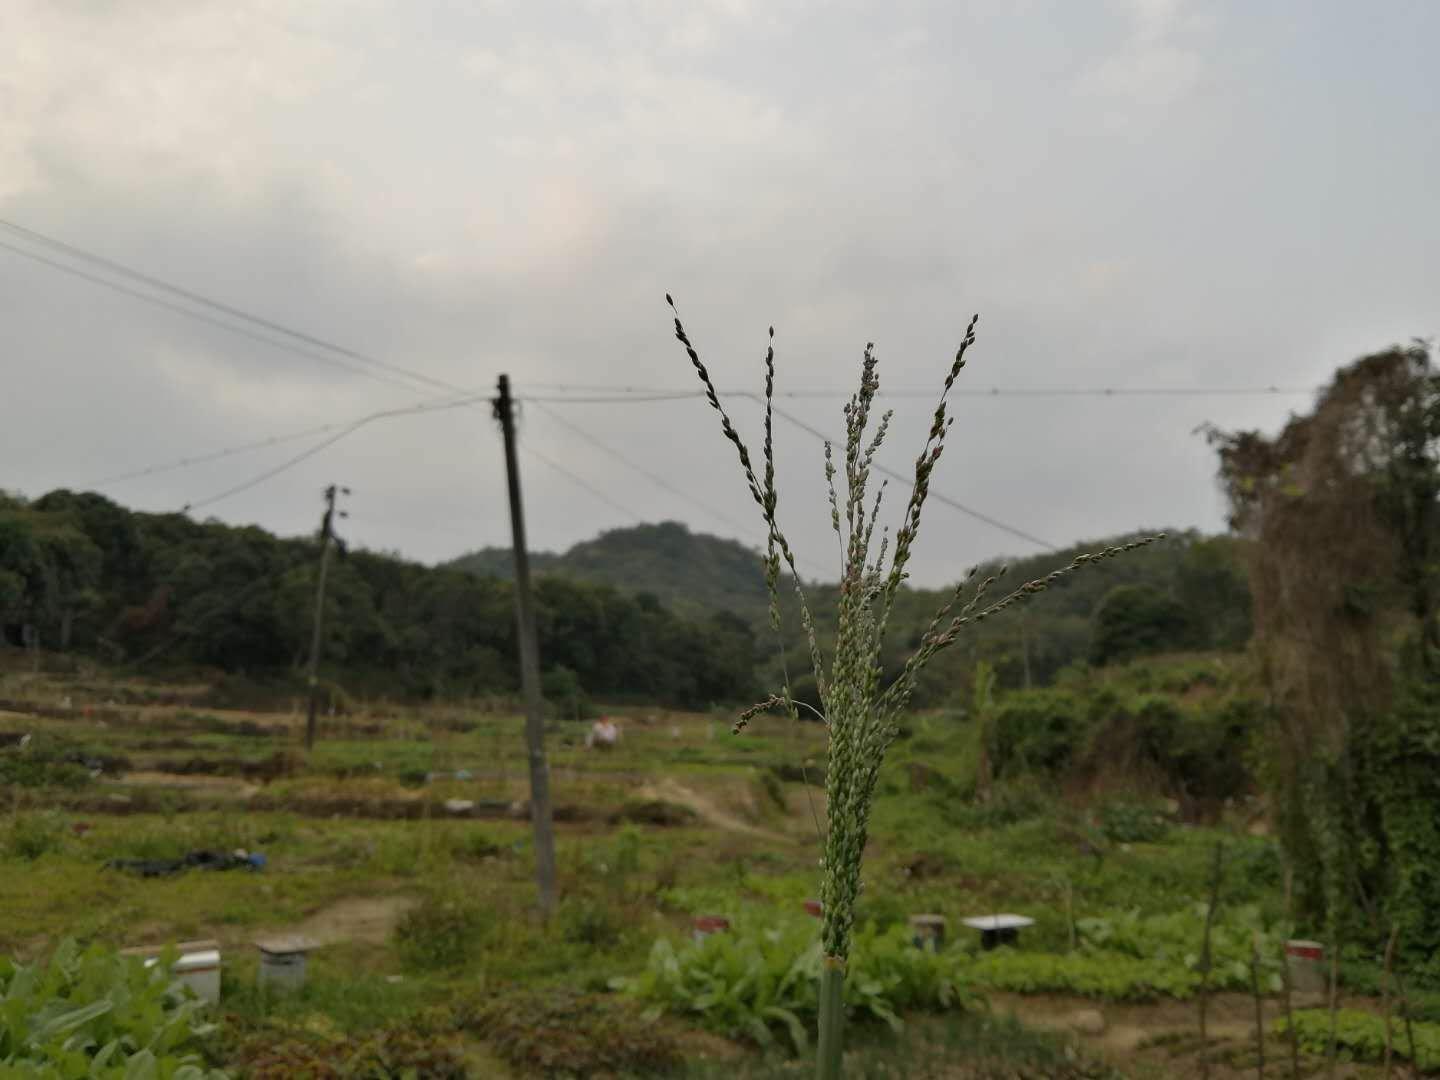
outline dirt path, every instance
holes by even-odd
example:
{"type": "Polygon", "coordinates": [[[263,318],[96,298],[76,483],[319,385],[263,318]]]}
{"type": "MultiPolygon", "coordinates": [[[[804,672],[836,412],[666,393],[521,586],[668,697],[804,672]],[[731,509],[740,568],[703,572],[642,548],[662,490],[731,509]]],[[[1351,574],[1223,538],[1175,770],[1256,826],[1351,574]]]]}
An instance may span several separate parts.
{"type": "Polygon", "coordinates": [[[710,797],[685,786],[668,777],[656,783],[647,785],[640,790],[640,798],[660,799],[689,807],[706,823],[722,830],[743,834],[775,844],[785,844],[789,840],[781,834],[745,822],[724,809],[710,797]]]}
{"type": "MultiPolygon", "coordinates": [[[[1194,1001],[1160,1001],[1146,1004],[1120,1005],[1067,996],[992,993],[987,995],[996,1014],[1012,1014],[1029,1026],[1077,1035],[1085,1046],[1133,1076],[1189,1078],[1201,1075],[1201,1056],[1210,1057],[1212,1080],[1256,1075],[1249,1056],[1255,1037],[1254,1001],[1249,995],[1229,993],[1212,996],[1207,1019],[1208,1051],[1202,1051],[1198,1033],[1198,1004],[1194,1001]]],[[[1288,1076],[1288,1057],[1273,1035],[1273,1026],[1283,1012],[1279,1001],[1266,999],[1263,1012],[1267,1041],[1267,1075],[1288,1076]]],[[[1347,1064],[1338,1075],[1346,1078],[1379,1075],[1379,1068],[1347,1064]]],[[[1354,1007],[1366,1007],[1359,1000],[1347,1003],[1354,1007]]]]}
{"type": "Polygon", "coordinates": [[[238,777],[222,776],[206,774],[190,775],[148,771],[133,771],[124,774],[123,779],[110,782],[117,788],[131,787],[176,789],[194,793],[229,796],[239,799],[248,799],[261,788],[238,777]]]}
{"type": "Polygon", "coordinates": [[[279,934],[305,936],[320,945],[354,942],[382,945],[387,942],[401,918],[419,903],[418,898],[404,894],[375,897],[347,897],[330,904],[298,923],[278,929],[279,934]]]}

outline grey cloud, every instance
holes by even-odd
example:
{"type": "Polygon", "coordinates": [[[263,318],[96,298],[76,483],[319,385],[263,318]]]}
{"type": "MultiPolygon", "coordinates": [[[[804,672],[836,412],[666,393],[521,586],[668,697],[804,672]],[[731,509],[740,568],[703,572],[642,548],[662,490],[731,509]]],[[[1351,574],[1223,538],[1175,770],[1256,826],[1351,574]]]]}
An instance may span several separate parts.
{"type": "MultiPolygon", "coordinates": [[[[983,316],[967,387],[1312,385],[1359,352],[1434,329],[1439,222],[1427,185],[1440,159],[1424,106],[1438,87],[1419,50],[1440,16],[1416,6],[1375,25],[1346,4],[1126,3],[703,4],[613,3],[418,7],[402,3],[53,5],[28,0],[25,35],[0,33],[0,214],[446,382],[483,391],[506,369],[522,393],[546,383],[689,386],[661,297],[672,290],[723,387],[758,389],[766,326],[777,326],[781,387],[849,389],[864,341],[877,341],[886,386],[934,387],[971,311],[983,316]]],[[[30,492],[362,415],[429,396],[337,370],[140,305],[0,251],[0,343],[7,374],[0,414],[1,485],[30,492]]],[[[1058,544],[1146,525],[1221,525],[1210,454],[1191,430],[1201,421],[1272,427],[1305,398],[963,398],[937,488],[1058,544]]],[[[276,479],[215,506],[216,515],[295,533],[312,528],[324,482],[351,483],[354,539],[431,560],[507,539],[497,441],[485,407],[375,423],[276,479]]],[[[702,402],[562,407],[566,417],[713,507],[709,515],[638,476],[535,408],[525,414],[525,441],[640,516],[756,539],[753,508],[702,402]]],[[[524,463],[534,543],[557,548],[629,519],[532,456],[524,463]]],[[[783,516],[812,563],[833,562],[814,440],[781,424],[783,516]]],[[[304,447],[304,442],[114,485],[116,499],[169,510],[240,482],[304,447]]],[[[927,582],[1024,543],[936,504],[915,570],[927,582]]],[[[907,469],[930,403],[903,400],[887,464],[907,469]]],[[[838,431],[839,400],[784,403],[811,424],[838,431]]],[[[736,419],[756,433],[755,407],[737,400],[736,419]]]]}

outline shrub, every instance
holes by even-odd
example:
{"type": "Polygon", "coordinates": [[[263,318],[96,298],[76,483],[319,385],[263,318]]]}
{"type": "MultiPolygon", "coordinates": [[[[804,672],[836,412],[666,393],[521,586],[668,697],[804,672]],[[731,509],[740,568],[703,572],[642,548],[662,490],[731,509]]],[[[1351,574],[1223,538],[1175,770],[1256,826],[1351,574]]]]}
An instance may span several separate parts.
{"type": "Polygon", "coordinates": [[[664,800],[655,799],[644,801],[629,801],[611,815],[610,819],[612,823],[647,824],[665,826],[682,826],[694,822],[699,815],[689,806],[664,800]]]}
{"type": "Polygon", "coordinates": [[[609,862],[609,872],[615,879],[622,880],[638,871],[640,864],[640,856],[644,840],[643,834],[635,825],[625,825],[618,832],[615,837],[609,862]]]}
{"type": "Polygon", "coordinates": [[[17,814],[12,820],[5,839],[4,852],[10,856],[27,860],[35,860],[46,854],[59,850],[62,846],[64,825],[54,813],[35,813],[17,814]]]}
{"type": "Polygon", "coordinates": [[[276,1038],[268,1034],[250,1041],[237,1057],[248,1080],[290,1080],[301,1077],[311,1080],[348,1080],[353,1077],[368,1080],[406,1080],[422,1076],[428,1080],[466,1080],[470,1075],[456,1039],[392,1028],[357,1042],[342,1037],[314,1034],[276,1038]]]}
{"type": "Polygon", "coordinates": [[[684,1060],[679,1035],[665,1024],[644,1016],[637,1005],[621,997],[589,995],[560,989],[549,991],[521,991],[476,1002],[457,1011],[461,1026],[486,1040],[494,1054],[518,1069],[531,1070],[545,1076],[583,1078],[676,1069],[684,1060]]]}
{"type": "MultiPolygon", "coordinates": [[[[1359,1061],[1383,1061],[1386,1036],[1384,1017],[1356,1010],[1340,1009],[1336,1016],[1336,1042],[1349,1059],[1359,1061]]],[[[1326,1010],[1303,1010],[1293,1013],[1292,1021],[1298,1042],[1306,1052],[1318,1055],[1329,1054],[1330,1018],[1326,1010]]],[[[1414,1064],[1424,1073],[1440,1070],[1440,1024],[1411,1021],[1415,1049],[1414,1064]]],[[[1410,1059],[1410,1044],[1404,1021],[1398,1018],[1392,1020],[1392,1052],[1396,1058],[1410,1059]]],[[[1287,1034],[1291,1027],[1282,1018],[1274,1028],[1278,1033],[1287,1034]]]]}
{"type": "Polygon", "coordinates": [[[1094,664],[1101,665],[1139,655],[1180,649],[1188,646],[1195,638],[1188,611],[1178,600],[1150,584],[1129,584],[1115,587],[1100,601],[1093,618],[1093,634],[1089,660],[1094,664]]]}
{"type": "Polygon", "coordinates": [[[988,801],[969,803],[937,795],[928,801],[947,825],[968,829],[991,829],[1005,827],[1034,819],[1052,810],[1052,797],[1031,783],[1023,782],[1003,784],[994,789],[988,801]]]}
{"type": "Polygon", "coordinates": [[[31,788],[52,787],[75,789],[83,787],[91,781],[91,768],[84,763],[89,759],[97,767],[101,762],[87,754],[83,748],[42,732],[36,735],[23,747],[18,746],[0,751],[0,787],[10,786],[31,788]]]}
{"type": "Polygon", "coordinates": [[[1161,841],[1167,835],[1169,827],[1162,814],[1144,803],[1125,800],[1113,800],[1102,805],[1099,812],[1100,827],[1106,838],[1113,843],[1136,843],[1161,841]]]}
{"type": "Polygon", "coordinates": [[[197,1015],[200,1007],[168,974],[170,956],[147,969],[140,960],[95,947],[82,952],[72,940],[61,943],[45,966],[24,966],[0,957],[0,1074],[58,1080],[73,1077],[110,1078],[160,1076],[181,1080],[224,1080],[225,1073],[205,1068],[201,1041],[214,1029],[197,1015]]]}
{"type": "Polygon", "coordinates": [[[1084,710],[1075,695],[1065,690],[1043,689],[1017,692],[1006,697],[996,710],[994,721],[995,768],[997,775],[1010,775],[1024,771],[1056,772],[1068,765],[1076,748],[1083,742],[1082,735],[1085,727],[1084,710]]]}
{"type": "Polygon", "coordinates": [[[760,793],[770,806],[781,811],[788,811],[788,803],[781,777],[772,769],[765,769],[758,772],[757,783],[760,793]]]}
{"type": "Polygon", "coordinates": [[[406,913],[394,931],[394,945],[403,963],[411,969],[423,971],[443,971],[462,967],[475,959],[485,939],[496,931],[495,916],[492,910],[459,898],[432,898],[406,913]]]}
{"type": "Polygon", "coordinates": [[[559,924],[562,937],[567,942],[595,947],[609,947],[618,943],[624,935],[625,922],[621,914],[603,901],[590,897],[579,897],[563,904],[559,914],[559,924]]]}
{"type": "Polygon", "coordinates": [[[465,828],[455,841],[453,851],[456,856],[468,860],[481,861],[485,859],[502,857],[508,849],[496,841],[489,835],[477,828],[465,828]]]}

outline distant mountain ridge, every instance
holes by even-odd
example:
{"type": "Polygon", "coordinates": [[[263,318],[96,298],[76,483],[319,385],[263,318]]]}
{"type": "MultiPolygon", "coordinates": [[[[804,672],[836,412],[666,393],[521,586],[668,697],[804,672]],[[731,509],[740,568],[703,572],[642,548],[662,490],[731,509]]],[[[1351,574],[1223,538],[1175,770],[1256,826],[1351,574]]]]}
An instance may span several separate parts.
{"type": "MultiPolygon", "coordinates": [[[[992,662],[1004,686],[1045,685],[1070,663],[1103,662],[1110,646],[1096,639],[1096,615],[1117,590],[1108,620],[1121,645],[1147,651],[1241,648],[1250,635],[1250,598],[1234,537],[1207,537],[1195,530],[1143,529],[1011,560],[1005,578],[989,593],[992,601],[1025,581],[1043,578],[1081,553],[1094,551],[1166,530],[1166,540],[1074,573],[1015,612],[968,627],[964,643],[930,668],[928,694],[937,701],[967,679],[976,659],[992,662]]],[[[678,615],[698,620],[723,610],[743,618],[766,643],[761,663],[772,666],[773,639],[764,628],[768,604],[761,554],[736,541],[691,531],[682,523],[666,522],[612,530],[563,552],[532,554],[536,574],[611,586],[626,594],[649,594],[678,615]]],[[[883,663],[892,670],[918,645],[933,615],[954,589],[902,587],[896,596],[883,663]]],[[[805,586],[822,650],[828,654],[834,645],[837,583],[810,583],[805,586]]],[[[807,672],[810,657],[799,626],[797,602],[788,583],[781,590],[785,647],[791,672],[807,672]]],[[[509,548],[486,548],[455,560],[446,567],[506,579],[514,576],[509,548]]],[[[974,585],[1001,568],[1000,559],[982,561],[974,585]]],[[[768,676],[779,677],[778,655],[768,676]]],[[[811,676],[795,675],[797,689],[811,676]]]]}
{"type": "MultiPolygon", "coordinates": [[[[532,572],[538,575],[558,575],[609,585],[627,592],[652,594],[670,609],[690,617],[724,609],[748,619],[760,616],[768,605],[761,555],[734,540],[693,532],[681,522],[669,521],[615,529],[575,545],[563,553],[539,552],[531,553],[532,572]]],[[[513,579],[513,558],[510,548],[488,547],[459,557],[443,565],[448,568],[504,579],[513,579]]]]}

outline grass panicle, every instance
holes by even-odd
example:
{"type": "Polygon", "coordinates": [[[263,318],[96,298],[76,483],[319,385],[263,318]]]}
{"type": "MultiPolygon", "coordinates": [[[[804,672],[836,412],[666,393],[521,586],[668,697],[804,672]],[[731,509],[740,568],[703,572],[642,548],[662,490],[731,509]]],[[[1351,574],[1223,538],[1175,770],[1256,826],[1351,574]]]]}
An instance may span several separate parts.
{"type": "MultiPolygon", "coordinates": [[[[873,463],[890,430],[892,412],[881,413],[867,439],[880,383],[874,343],[864,348],[858,388],[844,405],[845,433],[843,453],[826,441],[824,467],[831,523],[842,552],[837,607],[837,634],[828,665],[818,644],[814,622],[789,543],[778,521],[773,438],[775,363],[773,326],[765,355],[763,467],[758,474],[748,448],[720,400],[713,381],[681,321],[672,297],[665,296],[674,314],[674,331],[705,389],[707,401],[719,416],[722,433],[735,449],[750,492],[762,513],[767,531],[765,566],[772,626],[779,632],[781,565],[792,577],[822,709],[817,713],[828,729],[827,826],[821,837],[822,948],[828,963],[842,980],[851,944],[871,807],[882,762],[923,668],[934,655],[955,642],[964,629],[1036,596],[1072,572],[1160,539],[1149,537],[1078,558],[1043,578],[1028,581],[994,602],[985,601],[1001,574],[986,576],[971,592],[972,570],[934,615],[919,645],[893,681],[883,687],[882,653],[887,627],[917,539],[932,478],[954,420],[948,413],[948,397],[975,341],[978,316],[971,318],[949,367],[924,441],[915,460],[912,491],[893,536],[883,527],[877,551],[872,549],[886,485],[866,499],[873,463]],[[843,498],[836,481],[843,471],[843,498]]],[[[784,690],[745,710],[733,725],[738,734],[759,714],[782,705],[793,719],[797,714],[786,671],[784,690]]],[[[838,1032],[822,1033],[822,1043],[838,1054],[838,1032]]]]}

